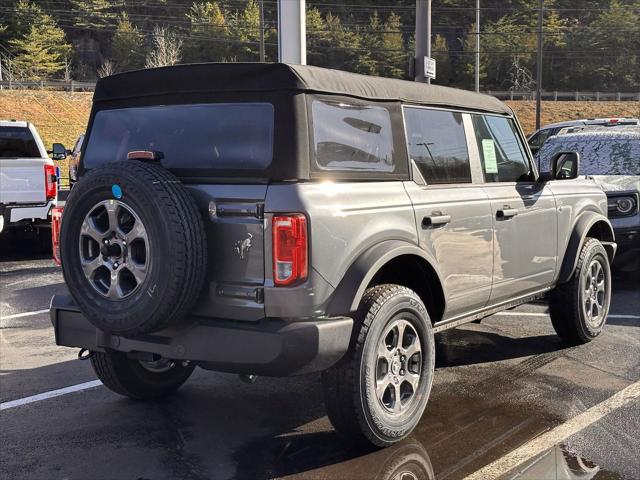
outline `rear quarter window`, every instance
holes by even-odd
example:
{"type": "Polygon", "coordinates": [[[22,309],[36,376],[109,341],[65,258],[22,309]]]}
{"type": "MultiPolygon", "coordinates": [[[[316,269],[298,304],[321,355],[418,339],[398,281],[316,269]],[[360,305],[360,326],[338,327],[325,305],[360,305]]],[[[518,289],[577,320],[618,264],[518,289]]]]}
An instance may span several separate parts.
{"type": "Polygon", "coordinates": [[[265,169],[271,164],[273,156],[274,126],[274,109],[271,103],[220,103],[215,104],[173,105],[100,110],[96,113],[88,139],[83,161],[85,168],[91,168],[105,163],[126,160],[128,152],[142,150],[162,152],[162,165],[167,168],[216,170],[225,169],[265,169]]]}
{"type": "Polygon", "coordinates": [[[381,106],[355,104],[346,101],[312,100],[313,157],[316,168],[322,171],[367,172],[391,173],[396,170],[391,119],[388,109],[381,106]]]}

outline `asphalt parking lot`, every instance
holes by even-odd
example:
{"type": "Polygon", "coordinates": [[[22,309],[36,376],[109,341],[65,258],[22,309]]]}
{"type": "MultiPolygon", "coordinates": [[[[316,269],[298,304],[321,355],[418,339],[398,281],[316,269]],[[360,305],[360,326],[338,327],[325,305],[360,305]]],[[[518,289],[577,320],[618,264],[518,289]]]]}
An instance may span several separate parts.
{"type": "Polygon", "coordinates": [[[413,436],[399,445],[383,451],[364,451],[336,437],[325,415],[318,375],[277,380],[260,377],[254,385],[246,385],[236,376],[199,370],[175,396],[163,402],[141,403],[121,398],[97,384],[80,385],[96,380],[88,362],[76,360],[78,350],[56,347],[46,308],[53,294],[66,292],[60,269],[48,258],[31,254],[27,244],[19,251],[0,244],[0,479],[192,479],[231,478],[416,479],[509,478],[640,479],[640,284],[617,277],[610,318],[604,334],[591,344],[567,349],[554,334],[543,303],[528,305],[437,336],[437,372],[427,411],[413,436]],[[72,392],[36,401],[28,397],[78,385],[72,392]]]}

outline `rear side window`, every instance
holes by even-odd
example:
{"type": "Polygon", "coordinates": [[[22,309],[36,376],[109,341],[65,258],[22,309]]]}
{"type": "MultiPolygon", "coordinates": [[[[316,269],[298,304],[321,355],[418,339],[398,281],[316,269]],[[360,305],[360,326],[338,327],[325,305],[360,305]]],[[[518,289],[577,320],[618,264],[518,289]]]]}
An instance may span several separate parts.
{"type": "Polygon", "coordinates": [[[405,107],[404,112],[408,148],[410,157],[416,164],[428,184],[472,183],[469,156],[461,113],[419,108],[405,107]]]}
{"type": "Polygon", "coordinates": [[[205,104],[162,106],[101,110],[95,116],[84,155],[84,166],[89,168],[108,162],[126,160],[128,152],[137,150],[158,151],[163,153],[162,165],[167,168],[186,169],[264,169],[270,165],[273,155],[274,121],[274,107],[268,103],[234,103],[230,104],[205,104]]]}
{"type": "Polygon", "coordinates": [[[395,172],[392,129],[389,111],[385,107],[352,104],[341,102],[313,100],[312,105],[313,139],[313,151],[316,164],[320,170],[333,171],[358,171],[395,172]]]}
{"type": "Polygon", "coordinates": [[[29,128],[23,127],[0,127],[0,158],[42,158],[35,140],[29,128]]]}
{"type": "Polygon", "coordinates": [[[489,115],[471,115],[483,170],[485,182],[513,182],[530,180],[531,176],[530,167],[524,148],[512,119],[508,118],[489,115]]]}

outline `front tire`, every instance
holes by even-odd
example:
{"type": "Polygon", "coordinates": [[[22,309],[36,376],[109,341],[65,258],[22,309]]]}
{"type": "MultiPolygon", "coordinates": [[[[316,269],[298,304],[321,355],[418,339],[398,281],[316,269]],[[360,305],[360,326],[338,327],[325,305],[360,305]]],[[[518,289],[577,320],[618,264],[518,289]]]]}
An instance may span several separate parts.
{"type": "Polygon", "coordinates": [[[353,336],[349,351],[341,361],[323,374],[325,401],[330,421],[338,432],[354,440],[366,442],[382,447],[392,445],[407,437],[418,423],[425,409],[431,388],[435,363],[435,350],[430,318],[422,301],[416,293],[403,286],[387,284],[371,288],[364,295],[356,316],[353,336]]]}
{"type": "Polygon", "coordinates": [[[95,373],[106,387],[118,394],[139,400],[147,400],[165,397],[175,392],[189,377],[195,368],[193,364],[184,365],[179,362],[166,359],[160,359],[154,362],[146,362],[129,358],[125,353],[111,351],[109,352],[94,352],[90,360],[95,373]]]}
{"type": "Polygon", "coordinates": [[[611,272],[607,254],[600,241],[594,238],[588,238],[584,244],[580,253],[575,273],[569,281],[556,287],[552,292],[549,305],[551,320],[556,333],[567,343],[573,345],[588,343],[599,335],[604,327],[609,309],[611,297],[611,272]]]}

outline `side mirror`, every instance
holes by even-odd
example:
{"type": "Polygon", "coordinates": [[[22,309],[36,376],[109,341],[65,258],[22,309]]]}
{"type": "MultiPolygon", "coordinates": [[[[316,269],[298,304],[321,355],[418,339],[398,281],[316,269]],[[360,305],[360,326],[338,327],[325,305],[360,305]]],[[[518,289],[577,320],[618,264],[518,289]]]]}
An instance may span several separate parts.
{"type": "Polygon", "coordinates": [[[578,177],[579,171],[580,157],[578,152],[560,152],[555,154],[551,161],[551,173],[552,179],[559,180],[563,180],[574,179],[578,177]]]}
{"type": "Polygon", "coordinates": [[[63,144],[59,143],[54,143],[52,146],[52,152],[48,152],[52,154],[52,159],[55,160],[62,160],[66,159],[68,155],[68,151],[63,144]]]}

